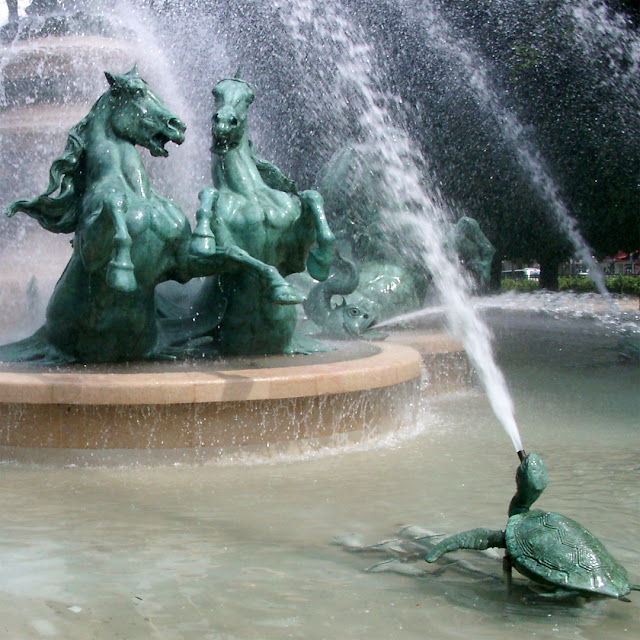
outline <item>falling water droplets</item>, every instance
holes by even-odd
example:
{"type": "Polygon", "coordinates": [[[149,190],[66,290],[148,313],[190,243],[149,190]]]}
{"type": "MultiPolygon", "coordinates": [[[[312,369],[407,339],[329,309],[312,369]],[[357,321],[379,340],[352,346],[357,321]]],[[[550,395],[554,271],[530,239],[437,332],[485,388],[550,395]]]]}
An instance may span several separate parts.
{"type": "Polygon", "coordinates": [[[294,37],[301,40],[306,52],[315,45],[317,58],[329,56],[336,62],[337,73],[334,86],[324,92],[331,97],[331,108],[342,113],[356,109],[360,141],[356,148],[370,164],[376,176],[380,176],[387,199],[384,221],[388,230],[403,238],[413,238],[409,251],[421,259],[433,276],[435,286],[445,305],[445,313],[452,332],[461,341],[478,372],[492,408],[518,451],[523,448],[514,415],[513,404],[504,378],[493,357],[490,332],[471,306],[467,279],[444,249],[444,228],[450,217],[448,209],[434,185],[429,183],[428,163],[414,146],[403,128],[399,114],[391,110],[397,99],[384,91],[376,74],[375,52],[366,44],[364,36],[335,5],[319,7],[309,0],[302,2],[290,2],[290,11],[282,11],[294,37]]]}

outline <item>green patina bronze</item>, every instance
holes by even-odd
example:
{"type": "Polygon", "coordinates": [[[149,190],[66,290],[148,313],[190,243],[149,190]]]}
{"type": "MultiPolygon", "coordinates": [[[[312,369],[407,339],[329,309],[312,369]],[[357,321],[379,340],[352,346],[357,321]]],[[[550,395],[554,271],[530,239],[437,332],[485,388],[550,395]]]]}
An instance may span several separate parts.
{"type": "Polygon", "coordinates": [[[168,356],[159,349],[154,287],[165,280],[185,282],[192,278],[221,273],[242,273],[241,282],[251,282],[260,292],[262,304],[271,307],[273,302],[289,306],[302,300],[275,268],[258,261],[229,240],[217,246],[206,226],[218,194],[210,188],[202,191],[196,234],[192,237],[190,225],[178,207],[152,190],[135,145],[146,147],[154,156],[167,157],[166,143],[182,144],[186,125],[167,109],[135,69],[123,75],[105,73],[111,87],[95,103],[87,116],[70,131],[64,154],[52,163],[48,190],[36,199],[12,202],[5,213],[10,216],[21,211],[36,219],[45,229],[57,233],[74,233],[72,256],[56,287],[47,309],[45,325],[30,338],[0,348],[0,360],[26,360],[47,363],[76,362],[111,362],[168,356]]]}
{"type": "Polygon", "coordinates": [[[375,331],[371,328],[378,320],[378,305],[361,296],[357,297],[357,303],[347,302],[347,296],[355,292],[360,282],[360,274],[355,264],[342,256],[336,251],[331,274],[327,280],[312,287],[303,305],[308,318],[318,327],[321,335],[338,339],[384,339],[387,334],[375,331]],[[341,301],[334,303],[334,296],[342,297],[341,301]]]}
{"type": "MultiPolygon", "coordinates": [[[[222,79],[214,88],[215,108],[212,119],[214,204],[210,220],[198,222],[210,226],[219,247],[240,246],[255,258],[276,268],[282,276],[303,272],[306,268],[313,278],[324,281],[328,276],[333,254],[334,236],[326,222],[322,198],[317,191],[298,192],[296,186],[273,165],[256,157],[248,136],[247,117],[249,107],[254,99],[253,86],[238,78],[222,79]]],[[[226,301],[226,308],[221,322],[213,334],[223,354],[261,354],[308,352],[325,348],[295,333],[297,314],[295,309],[269,304],[265,295],[264,283],[258,282],[247,273],[236,272],[226,274],[204,285],[200,301],[223,294],[226,301]]]]}
{"type": "Polygon", "coordinates": [[[490,282],[492,260],[496,250],[483,232],[475,219],[463,215],[445,238],[445,248],[453,252],[453,257],[458,259],[472,277],[477,288],[482,289],[490,282]]]}
{"type": "Polygon", "coordinates": [[[358,337],[372,340],[385,338],[386,334],[373,330],[374,324],[421,308],[424,302],[424,290],[427,286],[427,280],[416,271],[403,266],[377,261],[367,261],[357,266],[352,262],[339,257],[334,263],[330,281],[317,284],[310,291],[305,307],[310,318],[322,327],[323,332],[336,338],[347,337],[351,338],[358,337]],[[348,336],[341,335],[341,331],[336,329],[340,326],[339,317],[345,318],[342,324],[348,336]],[[335,301],[333,296],[341,296],[341,300],[335,301]],[[345,267],[348,261],[352,266],[345,267]]]}
{"type": "MultiPolygon", "coordinates": [[[[421,248],[414,245],[415,234],[411,228],[391,228],[385,223],[383,212],[398,211],[398,206],[384,189],[385,182],[377,163],[356,148],[348,146],[336,152],[318,177],[319,188],[325,199],[329,221],[346,253],[351,255],[359,273],[358,282],[353,287],[353,276],[339,258],[333,266],[334,273],[329,281],[320,284],[308,295],[313,304],[307,305],[309,317],[321,326],[323,333],[337,338],[358,336],[363,331],[363,337],[372,338],[371,326],[364,319],[376,318],[378,322],[419,309],[424,305],[432,278],[420,257],[421,248]],[[340,294],[343,299],[337,303],[331,299],[340,294]]],[[[471,276],[477,289],[481,289],[489,283],[492,260],[495,250],[474,219],[465,216],[461,218],[445,237],[444,244],[452,259],[459,261],[471,276]]]]}
{"type": "MultiPolygon", "coordinates": [[[[374,324],[419,309],[423,306],[425,293],[429,281],[427,275],[406,264],[395,264],[390,261],[365,259],[358,264],[341,256],[336,252],[330,278],[312,287],[304,304],[307,315],[320,329],[321,335],[339,339],[363,338],[369,340],[383,339],[387,335],[373,329],[374,324]]],[[[463,216],[445,237],[445,250],[452,252],[452,258],[460,261],[479,287],[486,284],[490,278],[491,263],[495,250],[474,219],[463,216]]]]}
{"type": "Polygon", "coordinates": [[[376,263],[378,272],[383,265],[389,265],[413,276],[417,287],[415,295],[422,300],[427,290],[427,274],[423,262],[415,251],[406,249],[418,249],[414,243],[414,230],[401,225],[389,225],[385,220],[385,215],[401,211],[398,203],[385,187],[387,180],[385,173],[386,169],[377,157],[373,157],[367,152],[354,146],[346,146],[336,152],[319,174],[317,179],[318,187],[324,198],[329,222],[341,243],[348,246],[348,250],[342,250],[345,255],[350,254],[362,273],[369,262],[376,263]]]}
{"type": "Polygon", "coordinates": [[[560,597],[573,595],[610,597],[628,601],[624,596],[632,590],[640,590],[640,586],[631,584],[625,569],[607,550],[601,542],[580,524],[565,516],[556,513],[529,509],[547,487],[547,470],[543,461],[536,453],[525,456],[517,470],[516,477],[517,490],[509,506],[509,518],[505,532],[485,529],[472,529],[447,538],[431,549],[425,556],[427,562],[434,562],[444,554],[461,549],[483,550],[493,547],[506,549],[504,568],[509,582],[512,566],[531,580],[544,586],[554,588],[553,595],[560,597]]]}

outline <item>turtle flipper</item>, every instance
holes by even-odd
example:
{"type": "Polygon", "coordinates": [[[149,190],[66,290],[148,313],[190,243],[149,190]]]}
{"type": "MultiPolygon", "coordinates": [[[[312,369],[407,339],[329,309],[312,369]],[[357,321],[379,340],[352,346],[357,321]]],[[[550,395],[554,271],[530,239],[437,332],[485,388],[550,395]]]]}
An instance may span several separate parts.
{"type": "Polygon", "coordinates": [[[445,570],[440,568],[433,572],[425,569],[421,569],[414,564],[394,558],[392,559],[383,561],[365,569],[366,572],[376,573],[381,572],[388,572],[417,577],[423,577],[431,575],[438,575],[445,570]]]}
{"type": "Polygon", "coordinates": [[[489,530],[482,528],[478,528],[459,533],[449,537],[439,543],[425,555],[425,560],[430,563],[434,562],[444,554],[462,549],[485,550],[493,547],[502,548],[506,547],[504,531],[489,530]]]}
{"type": "Polygon", "coordinates": [[[535,590],[533,595],[525,598],[527,602],[544,601],[562,601],[574,599],[585,595],[586,593],[575,590],[559,588],[556,588],[550,591],[541,591],[535,590]]]}

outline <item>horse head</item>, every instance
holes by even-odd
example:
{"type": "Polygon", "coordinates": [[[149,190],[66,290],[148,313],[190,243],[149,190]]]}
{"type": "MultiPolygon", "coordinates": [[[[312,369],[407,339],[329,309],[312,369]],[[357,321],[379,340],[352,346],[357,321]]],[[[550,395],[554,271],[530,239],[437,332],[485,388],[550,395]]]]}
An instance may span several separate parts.
{"type": "Polygon", "coordinates": [[[212,92],[215,98],[215,107],[212,119],[212,135],[213,141],[212,152],[218,155],[224,155],[230,150],[237,148],[242,141],[246,133],[246,120],[249,107],[253,101],[255,96],[253,88],[249,83],[239,78],[224,78],[214,88],[212,92]]]}
{"type": "Polygon", "coordinates": [[[109,95],[112,106],[110,121],[111,127],[117,136],[133,144],[147,148],[153,156],[168,157],[168,152],[164,147],[170,141],[180,145],[183,141],[186,125],[174,114],[166,108],[159,97],[139,75],[136,65],[132,70],[122,75],[104,72],[110,86],[109,95]]]}

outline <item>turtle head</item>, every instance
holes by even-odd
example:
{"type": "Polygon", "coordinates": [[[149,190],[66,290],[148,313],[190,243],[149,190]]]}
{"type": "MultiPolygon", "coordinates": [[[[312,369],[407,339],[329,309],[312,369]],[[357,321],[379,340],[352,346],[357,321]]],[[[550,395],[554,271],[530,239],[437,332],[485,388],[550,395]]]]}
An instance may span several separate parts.
{"type": "Polygon", "coordinates": [[[509,511],[509,516],[528,511],[531,506],[539,497],[547,486],[548,478],[546,466],[541,457],[534,453],[525,455],[516,472],[516,492],[510,504],[509,511]]]}

